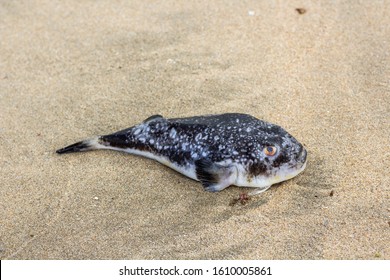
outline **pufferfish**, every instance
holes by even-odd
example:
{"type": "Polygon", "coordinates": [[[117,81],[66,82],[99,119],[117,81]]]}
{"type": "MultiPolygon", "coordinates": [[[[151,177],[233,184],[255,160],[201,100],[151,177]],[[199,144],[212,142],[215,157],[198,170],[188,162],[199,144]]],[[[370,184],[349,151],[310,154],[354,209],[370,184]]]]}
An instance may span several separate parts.
{"type": "Polygon", "coordinates": [[[182,118],[165,118],[160,115],[154,115],[146,119],[142,123],[108,135],[94,137],[71,145],[55,151],[59,154],[102,149],[116,150],[153,159],[171,168],[192,179],[200,181],[205,190],[211,192],[218,192],[232,185],[256,188],[250,195],[254,195],[265,191],[274,184],[293,178],[305,169],[307,160],[307,151],[294,137],[281,127],[256,118],[246,114],[232,113],[198,116],[182,118]]]}

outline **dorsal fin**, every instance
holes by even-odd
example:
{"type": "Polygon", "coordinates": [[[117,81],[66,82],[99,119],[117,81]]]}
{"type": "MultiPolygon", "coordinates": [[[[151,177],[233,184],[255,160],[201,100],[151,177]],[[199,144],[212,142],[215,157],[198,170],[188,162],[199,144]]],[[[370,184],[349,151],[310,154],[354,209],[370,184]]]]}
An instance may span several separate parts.
{"type": "Polygon", "coordinates": [[[227,187],[231,185],[235,182],[237,175],[237,169],[232,165],[222,165],[218,163],[214,163],[214,162],[207,158],[203,158],[195,161],[196,173],[197,179],[201,182],[203,186],[206,191],[215,192],[222,190],[227,187]]]}
{"type": "Polygon", "coordinates": [[[162,115],[155,114],[157,115],[153,115],[144,120],[143,123],[146,123],[156,119],[164,118],[163,117],[162,115]]]}

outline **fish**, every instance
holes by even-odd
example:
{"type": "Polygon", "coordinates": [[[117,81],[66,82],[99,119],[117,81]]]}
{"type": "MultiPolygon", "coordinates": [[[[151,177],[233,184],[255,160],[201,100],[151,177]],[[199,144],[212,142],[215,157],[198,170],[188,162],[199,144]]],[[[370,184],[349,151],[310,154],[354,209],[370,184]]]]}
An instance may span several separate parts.
{"type": "Polygon", "coordinates": [[[223,114],[208,115],[178,118],[165,118],[160,115],[154,115],[146,119],[141,123],[120,131],[106,135],[96,136],[70,145],[56,151],[59,154],[105,149],[120,151],[152,159],[157,161],[190,178],[201,182],[204,189],[209,192],[218,192],[232,185],[243,187],[251,187],[255,188],[251,195],[262,193],[275,184],[295,177],[305,169],[307,162],[307,152],[303,145],[284,129],[279,126],[256,118],[250,115],[241,113],[227,113],[223,114]]]}

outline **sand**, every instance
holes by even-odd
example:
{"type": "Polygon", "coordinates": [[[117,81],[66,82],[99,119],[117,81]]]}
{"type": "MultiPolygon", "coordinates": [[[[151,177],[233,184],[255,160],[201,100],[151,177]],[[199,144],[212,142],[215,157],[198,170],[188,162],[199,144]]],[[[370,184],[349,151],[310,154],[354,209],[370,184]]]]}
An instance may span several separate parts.
{"type": "Polygon", "coordinates": [[[0,259],[390,259],[390,3],[385,1],[202,1],[0,1],[0,259]],[[306,145],[309,155],[307,169],[298,177],[273,187],[244,205],[229,206],[230,201],[247,188],[231,187],[219,193],[204,192],[201,185],[151,160],[112,151],[98,151],[60,156],[54,153],[56,149],[94,135],[105,134],[129,127],[154,114],[161,114],[167,117],[179,117],[240,111],[280,125],[306,145]],[[296,8],[304,8],[307,12],[299,14],[296,8]]]}

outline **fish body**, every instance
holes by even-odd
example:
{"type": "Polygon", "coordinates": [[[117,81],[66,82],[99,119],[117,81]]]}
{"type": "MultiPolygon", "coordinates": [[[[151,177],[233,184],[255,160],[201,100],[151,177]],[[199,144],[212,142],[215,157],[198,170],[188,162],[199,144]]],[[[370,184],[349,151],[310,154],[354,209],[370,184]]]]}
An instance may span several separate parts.
{"type": "Polygon", "coordinates": [[[205,190],[213,192],[219,191],[231,185],[257,188],[255,193],[260,193],[276,183],[287,180],[297,175],[305,169],[307,153],[304,147],[297,140],[281,127],[258,119],[246,114],[229,113],[218,115],[212,115],[167,119],[159,115],[155,115],[148,118],[140,124],[108,135],[99,136],[73,144],[57,151],[58,154],[99,149],[108,149],[121,151],[153,159],[175,170],[188,177],[201,182],[205,190]]]}

